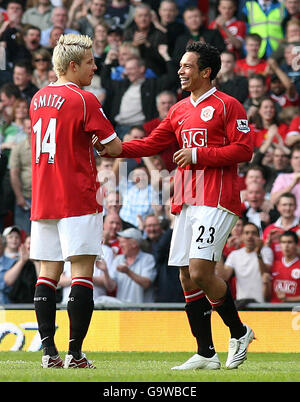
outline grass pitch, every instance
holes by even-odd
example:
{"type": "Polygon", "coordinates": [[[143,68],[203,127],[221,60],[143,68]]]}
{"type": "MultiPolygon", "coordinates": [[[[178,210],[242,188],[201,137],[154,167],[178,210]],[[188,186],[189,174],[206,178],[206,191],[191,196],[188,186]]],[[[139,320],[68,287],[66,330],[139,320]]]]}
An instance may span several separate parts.
{"type": "MultiPolygon", "coordinates": [[[[300,354],[282,353],[248,353],[248,360],[236,370],[225,370],[226,353],[218,353],[223,367],[219,370],[212,371],[206,370],[174,371],[170,368],[183,362],[191,357],[192,353],[131,352],[94,352],[87,353],[87,357],[98,367],[94,370],[85,369],[44,369],[40,368],[41,358],[41,352],[0,352],[0,382],[94,382],[101,383],[128,382],[132,383],[141,382],[153,383],[162,382],[182,383],[215,382],[300,382],[300,354]]],[[[65,357],[63,352],[60,357],[65,357]]]]}

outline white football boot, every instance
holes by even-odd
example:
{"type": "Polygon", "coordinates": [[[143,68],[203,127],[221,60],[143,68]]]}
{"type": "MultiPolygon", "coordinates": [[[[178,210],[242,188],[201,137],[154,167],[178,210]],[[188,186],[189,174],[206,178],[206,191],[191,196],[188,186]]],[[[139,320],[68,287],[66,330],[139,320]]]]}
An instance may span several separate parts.
{"type": "Polygon", "coordinates": [[[217,353],[212,357],[210,358],[206,358],[198,354],[195,354],[189,359],[184,363],[178,366],[172,367],[172,370],[189,370],[202,369],[213,370],[220,369],[221,364],[219,359],[217,353]]]}
{"type": "Polygon", "coordinates": [[[232,338],[229,341],[229,347],[227,360],[225,365],[227,369],[232,369],[236,368],[244,362],[247,358],[247,351],[249,344],[254,340],[254,334],[250,327],[244,325],[247,331],[245,335],[238,339],[232,338]]]}

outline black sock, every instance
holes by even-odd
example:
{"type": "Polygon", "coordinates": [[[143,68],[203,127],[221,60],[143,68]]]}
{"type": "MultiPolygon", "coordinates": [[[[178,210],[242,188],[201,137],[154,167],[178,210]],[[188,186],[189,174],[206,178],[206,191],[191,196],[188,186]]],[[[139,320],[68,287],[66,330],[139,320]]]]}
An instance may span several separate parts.
{"type": "Polygon", "coordinates": [[[227,289],[224,297],[218,301],[211,302],[214,308],[218,313],[222,319],[226,326],[228,326],[232,337],[238,339],[246,334],[246,329],[240,319],[228,284],[227,285],[227,289]]]}
{"type": "Polygon", "coordinates": [[[71,291],[69,296],[69,300],[67,305],[67,309],[70,321],[70,328],[69,351],[68,353],[73,355],[78,360],[81,356],[81,350],[83,341],[87,333],[94,308],[93,295],[93,286],[91,278],[73,278],[71,291]],[[89,283],[86,286],[85,282],[79,282],[83,279],[89,283]]]}
{"type": "Polygon", "coordinates": [[[56,309],[56,288],[57,282],[48,278],[42,277],[38,277],[37,284],[35,289],[34,302],[39,331],[42,342],[43,354],[53,356],[58,354],[57,350],[55,346],[54,337],[56,329],[55,325],[56,309]]]}
{"type": "Polygon", "coordinates": [[[211,327],[211,315],[212,309],[210,304],[205,295],[197,300],[186,302],[185,308],[189,322],[192,334],[196,339],[198,348],[197,353],[202,356],[208,358],[214,356],[215,352],[212,338],[211,327]]]}

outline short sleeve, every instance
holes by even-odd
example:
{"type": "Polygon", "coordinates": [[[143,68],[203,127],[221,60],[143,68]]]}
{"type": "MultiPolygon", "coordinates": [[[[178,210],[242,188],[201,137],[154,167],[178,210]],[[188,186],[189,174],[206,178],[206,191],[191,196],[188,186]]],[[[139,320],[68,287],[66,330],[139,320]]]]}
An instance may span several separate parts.
{"type": "Polygon", "coordinates": [[[114,128],[110,121],[108,120],[103,111],[102,106],[96,97],[92,93],[88,93],[88,94],[85,98],[86,105],[85,122],[84,130],[88,133],[92,133],[96,134],[100,142],[103,144],[107,143],[113,140],[117,135],[115,132],[114,128]]]}

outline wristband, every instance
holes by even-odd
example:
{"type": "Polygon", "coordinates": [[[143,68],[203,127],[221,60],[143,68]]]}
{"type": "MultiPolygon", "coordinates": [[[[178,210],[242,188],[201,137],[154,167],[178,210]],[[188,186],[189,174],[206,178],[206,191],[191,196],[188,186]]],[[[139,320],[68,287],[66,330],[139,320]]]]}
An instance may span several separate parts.
{"type": "Polygon", "coordinates": [[[192,164],[197,164],[197,148],[192,148],[192,164]]]}

